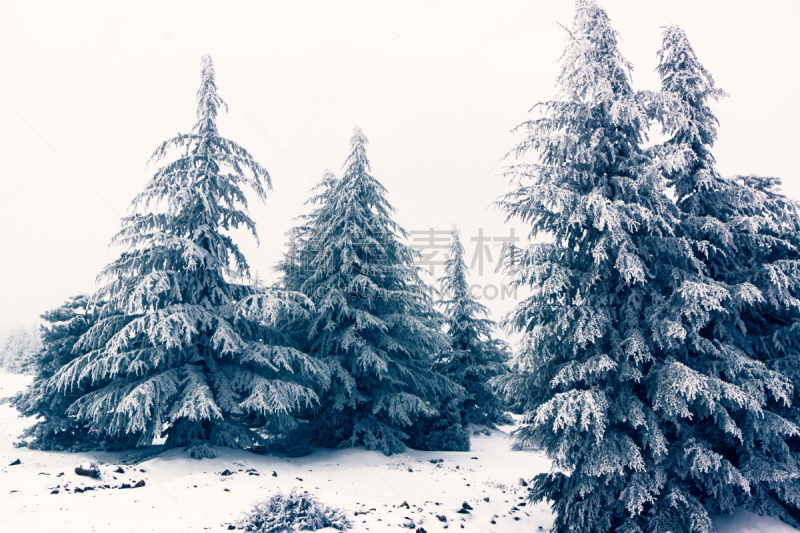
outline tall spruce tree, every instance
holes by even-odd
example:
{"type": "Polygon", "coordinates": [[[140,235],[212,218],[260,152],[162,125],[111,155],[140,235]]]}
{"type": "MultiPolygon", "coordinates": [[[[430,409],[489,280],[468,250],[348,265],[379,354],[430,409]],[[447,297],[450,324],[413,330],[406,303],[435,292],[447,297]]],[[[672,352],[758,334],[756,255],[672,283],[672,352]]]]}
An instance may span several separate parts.
{"type": "Polygon", "coordinates": [[[129,248],[98,275],[105,284],[93,298],[104,304],[97,321],[78,341],[75,349],[86,353],[61,368],[51,380],[61,392],[90,386],[96,390],[80,396],[69,412],[97,433],[138,436],[137,445],[147,445],[166,433],[168,447],[201,440],[232,447],[253,448],[264,442],[260,434],[249,428],[266,427],[276,432],[295,423],[293,413],[318,401],[316,390],[329,384],[328,367],[294,348],[287,337],[268,324],[281,307],[303,312],[297,298],[274,291],[256,291],[252,285],[234,282],[248,278],[248,262],[226,231],[244,227],[256,237],[255,224],[247,214],[246,187],[263,200],[270,182],[268,172],[242,147],[219,134],[216,123],[218,111],[226,106],[217,91],[211,57],[203,57],[201,83],[197,96],[197,121],[192,131],[164,142],[154,152],[152,160],[164,160],[173,148],[182,153],[159,169],[133,202],[132,214],[123,219],[121,230],[112,242],[129,248]]]}
{"type": "MultiPolygon", "coordinates": [[[[683,164],[668,169],[669,184],[674,187],[680,214],[679,231],[695,243],[695,256],[702,261],[709,276],[736,291],[750,294],[738,307],[729,310],[739,321],[717,321],[705,331],[706,338],[729,343],[786,375],[794,384],[793,404],[770,402],[769,407],[798,425],[797,403],[800,398],[800,285],[800,211],[797,204],[780,194],[778,179],[749,176],[730,179],[719,176],[711,150],[716,139],[718,122],[708,103],[725,95],[715,87],[713,78],[699,61],[685,33],[676,25],[664,29],[658,68],[662,81],[662,90],[677,101],[676,112],[659,114],[664,131],[671,138],[653,150],[666,161],[672,153],[684,153],[683,164]]],[[[743,494],[742,505],[758,513],[777,516],[794,525],[800,517],[800,443],[796,436],[790,448],[779,439],[767,446],[742,446],[734,440],[725,443],[727,455],[751,485],[749,493],[743,494]]],[[[756,442],[763,437],[757,429],[744,425],[739,441],[756,442]]]]}
{"type": "Polygon", "coordinates": [[[404,451],[405,429],[420,417],[437,415],[436,405],[444,394],[457,395],[459,388],[443,377],[430,371],[432,355],[446,347],[446,336],[441,333],[442,317],[433,306],[428,289],[419,277],[412,250],[398,240],[407,234],[391,217],[394,210],[385,198],[386,190],[370,173],[370,164],[366,155],[367,137],[356,127],[350,142],[351,149],[340,180],[328,174],[312,200],[316,205],[296,230],[295,244],[281,267],[284,287],[304,294],[315,304],[301,344],[308,353],[323,360],[330,367],[332,382],[313,421],[313,431],[320,443],[327,446],[365,446],[388,454],[404,451]]]}
{"type": "Polygon", "coordinates": [[[444,264],[447,275],[439,279],[445,297],[443,301],[445,321],[450,343],[449,349],[437,355],[433,369],[465,388],[466,396],[460,406],[461,418],[464,423],[480,424],[495,428],[496,424],[510,422],[503,402],[493,393],[488,384],[491,379],[506,373],[507,369],[504,365],[509,359],[509,349],[504,341],[492,337],[495,323],[488,318],[489,310],[471,295],[467,279],[468,269],[464,260],[464,251],[458,229],[453,227],[448,258],[444,264]]]}
{"type": "Polygon", "coordinates": [[[750,487],[726,445],[733,441],[752,453],[760,446],[777,446],[795,426],[767,408],[770,400],[787,401],[792,387],[785,378],[724,339],[709,334],[727,322],[736,323],[734,312],[750,294],[707,277],[690,238],[677,233],[677,209],[665,193],[662,163],[641,148],[648,125],[646,99],[632,90],[629,65],[620,54],[617,35],[604,11],[592,0],[578,0],[562,61],[558,100],[537,104],[543,115],[523,124],[527,135],[514,152],[519,158],[532,151],[538,155],[538,162],[511,167],[520,185],[499,202],[509,216],[531,223],[531,237],[549,236],[549,242],[533,245],[518,255],[517,283],[530,285],[534,292],[505,319],[508,326],[524,335],[517,357],[520,374],[495,379],[495,384],[512,400],[526,402],[525,423],[515,436],[544,449],[554,462],[552,472],[534,477],[532,500],[553,500],[556,532],[712,532],[706,506],[713,498],[717,509],[730,509],[750,487]],[[744,435],[757,435],[759,440],[739,441],[744,435]]]}

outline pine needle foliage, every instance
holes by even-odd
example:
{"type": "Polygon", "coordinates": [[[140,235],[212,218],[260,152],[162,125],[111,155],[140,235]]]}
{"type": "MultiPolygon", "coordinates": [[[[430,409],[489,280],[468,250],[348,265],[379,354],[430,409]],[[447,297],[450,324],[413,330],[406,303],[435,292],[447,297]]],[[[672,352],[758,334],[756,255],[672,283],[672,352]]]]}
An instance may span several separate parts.
{"type": "Polygon", "coordinates": [[[81,422],[68,414],[69,405],[91,390],[84,388],[61,391],[52,386],[51,379],[58,370],[84,353],[73,349],[78,340],[96,321],[97,312],[89,303],[89,296],[77,295],[70,298],[59,307],[41,315],[40,335],[42,346],[33,359],[33,370],[34,378],[30,386],[10,399],[10,403],[24,416],[36,419],[35,423],[24,430],[21,436],[23,440],[15,444],[35,449],[67,451],[81,451],[97,449],[108,450],[118,450],[133,447],[135,439],[92,434],[85,422],[81,422]]]}
{"type": "Polygon", "coordinates": [[[69,412],[98,434],[137,435],[137,445],[144,446],[165,435],[167,447],[203,442],[231,447],[256,448],[264,441],[251,427],[277,430],[294,425],[294,413],[318,402],[317,390],[329,385],[328,367],[298,350],[271,322],[279,312],[305,313],[304,298],[279,291],[259,290],[243,282],[249,275],[248,263],[228,232],[243,227],[257,239],[254,221],[247,215],[247,189],[263,202],[270,180],[268,173],[244,148],[217,132],[217,115],[228,108],[218,93],[212,59],[206,55],[202,61],[201,84],[197,94],[197,121],[190,133],[180,134],[156,147],[151,161],[166,160],[133,201],[130,215],[122,219],[122,229],[111,242],[127,249],[97,276],[103,287],[92,297],[103,304],[97,322],[79,338],[74,350],[85,353],[59,370],[51,380],[60,392],[94,388],[73,403],[69,412]],[[167,156],[177,151],[178,157],[170,161],[167,156]]]}
{"type": "Polygon", "coordinates": [[[465,388],[466,396],[460,406],[461,420],[466,424],[479,424],[494,428],[499,423],[511,423],[504,404],[490,389],[488,381],[509,371],[504,364],[509,360],[510,351],[506,343],[499,339],[493,338],[494,322],[488,318],[489,310],[471,295],[467,278],[468,268],[464,260],[464,250],[458,229],[454,227],[452,231],[448,257],[444,266],[447,274],[439,279],[445,298],[442,302],[447,332],[450,339],[449,349],[437,355],[433,369],[465,388]]]}
{"type": "Polygon", "coordinates": [[[332,382],[312,423],[316,437],[324,446],[362,446],[389,454],[403,451],[408,436],[403,430],[421,417],[435,416],[440,398],[446,394],[457,395],[459,388],[445,378],[431,371],[432,355],[446,347],[447,339],[441,331],[442,317],[433,306],[429,289],[419,277],[412,250],[398,240],[407,234],[392,218],[394,210],[385,198],[386,190],[372,175],[366,152],[367,137],[356,127],[350,142],[350,151],[340,180],[328,173],[311,200],[315,207],[295,230],[295,244],[280,267],[283,287],[306,295],[315,304],[309,320],[296,329],[303,335],[301,345],[309,354],[322,360],[330,367],[332,382]]]}
{"type": "MultiPolygon", "coordinates": [[[[701,334],[709,342],[722,342],[735,347],[789,378],[794,388],[791,406],[784,402],[767,402],[767,407],[797,425],[800,381],[800,293],[800,207],[780,193],[780,179],[749,176],[725,178],[718,173],[711,150],[716,139],[718,122],[709,105],[726,94],[715,87],[713,78],[699,61],[684,31],[675,25],[664,28],[658,68],[663,92],[677,101],[676,112],[658,114],[669,141],[652,149],[663,160],[669,160],[671,154],[684,153],[684,164],[669,167],[668,178],[675,191],[677,204],[681,212],[679,231],[695,244],[695,257],[702,262],[709,276],[725,286],[730,293],[743,295],[736,304],[726,306],[731,319],[714,319],[701,334]]],[[[741,437],[717,444],[742,474],[751,488],[739,504],[757,513],[776,516],[793,525],[800,519],[800,441],[797,436],[787,441],[757,426],[743,424],[741,437]]],[[[705,506],[714,512],[725,512],[710,497],[705,506]]]]}
{"type": "Polygon", "coordinates": [[[677,168],[688,158],[682,149],[664,161],[643,148],[653,96],[633,91],[630,80],[631,65],[620,54],[617,35],[604,11],[592,0],[578,0],[561,63],[557,99],[536,105],[542,115],[523,124],[525,137],[512,154],[524,160],[510,168],[518,186],[498,202],[508,215],[531,224],[531,237],[547,238],[517,254],[516,283],[529,285],[533,292],[504,321],[523,336],[516,363],[520,373],[493,381],[511,402],[525,402],[524,424],[515,437],[544,450],[554,461],[553,471],[534,478],[532,499],[553,501],[556,532],[712,532],[709,513],[734,509],[752,489],[748,463],[738,460],[742,456],[785,452],[785,439],[798,433],[796,426],[769,407],[790,402],[792,383],[723,333],[739,326],[739,310],[750,301],[751,291],[709,277],[705,263],[695,254],[700,242],[680,230],[680,210],[666,195],[664,168],[677,168]],[[538,155],[538,162],[525,163],[527,153],[538,155]]]}

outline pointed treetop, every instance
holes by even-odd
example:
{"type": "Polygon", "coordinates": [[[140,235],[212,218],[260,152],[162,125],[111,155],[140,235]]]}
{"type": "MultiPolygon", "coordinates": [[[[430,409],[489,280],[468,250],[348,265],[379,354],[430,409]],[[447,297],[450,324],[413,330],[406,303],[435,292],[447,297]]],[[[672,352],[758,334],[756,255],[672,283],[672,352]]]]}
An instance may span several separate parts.
{"type": "Polygon", "coordinates": [[[690,144],[699,157],[709,164],[713,164],[714,158],[710,151],[717,137],[718,120],[708,105],[709,99],[716,101],[726,96],[724,91],[715,87],[714,79],[700,62],[684,31],[676,25],[671,25],[664,28],[661,48],[658,52],[659,63],[656,69],[662,79],[662,91],[678,96],[686,107],[671,120],[663,121],[666,133],[674,133],[674,142],[690,144]]]}
{"type": "Polygon", "coordinates": [[[201,61],[201,84],[197,93],[197,100],[198,104],[197,113],[198,122],[195,127],[200,132],[206,131],[210,129],[215,130],[216,126],[215,122],[219,108],[223,108],[227,112],[228,108],[226,104],[219,95],[215,80],[215,73],[212,58],[206,54],[201,61]]]}
{"type": "Polygon", "coordinates": [[[577,99],[592,98],[602,94],[627,94],[632,92],[629,76],[632,66],[621,54],[618,47],[619,34],[612,26],[608,14],[593,0],[577,0],[575,16],[568,31],[567,45],[562,56],[562,70],[558,82],[566,99],[577,99]]]}
{"type": "Polygon", "coordinates": [[[369,141],[361,129],[355,125],[350,141],[351,151],[343,167],[348,169],[348,175],[350,171],[361,172],[371,170],[370,164],[366,154],[366,147],[369,141]]]}

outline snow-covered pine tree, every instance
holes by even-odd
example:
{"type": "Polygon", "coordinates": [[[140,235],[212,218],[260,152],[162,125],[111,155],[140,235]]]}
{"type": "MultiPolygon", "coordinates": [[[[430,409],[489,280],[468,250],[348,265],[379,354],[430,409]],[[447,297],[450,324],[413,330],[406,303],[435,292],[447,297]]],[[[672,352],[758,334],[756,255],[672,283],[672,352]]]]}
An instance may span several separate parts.
{"type": "MultiPolygon", "coordinates": [[[[669,184],[674,187],[681,220],[678,230],[696,244],[695,256],[704,263],[708,275],[737,292],[750,294],[737,307],[727,310],[736,320],[714,321],[705,334],[709,340],[730,343],[789,377],[794,385],[793,405],[769,402],[769,409],[789,418],[796,426],[799,422],[797,404],[800,400],[800,212],[797,204],[781,194],[779,179],[748,176],[730,179],[719,176],[711,150],[716,139],[718,122],[709,104],[724,95],[698,59],[685,33],[676,25],[664,29],[658,69],[662,82],[662,90],[680,103],[672,113],[660,113],[659,117],[669,141],[652,149],[664,160],[669,160],[671,154],[684,152],[683,164],[668,168],[669,184]]],[[[727,443],[729,457],[748,481],[751,489],[741,504],[757,513],[777,516],[794,525],[800,518],[800,439],[794,439],[794,446],[788,449],[781,439],[754,447],[742,446],[733,439],[727,443]]],[[[764,438],[759,428],[744,424],[739,441],[756,442],[764,438]]],[[[707,507],[719,513],[712,498],[707,507]]]]}
{"type": "Polygon", "coordinates": [[[466,396],[460,407],[463,422],[493,427],[497,424],[510,422],[504,404],[488,387],[489,380],[507,372],[505,365],[509,358],[509,348],[504,341],[493,338],[494,322],[488,318],[489,310],[471,295],[467,278],[468,272],[458,229],[453,227],[448,257],[444,265],[447,274],[439,279],[444,297],[442,301],[447,331],[450,341],[450,349],[437,355],[434,366],[435,370],[465,388],[466,396]]]}
{"type": "Polygon", "coordinates": [[[78,420],[88,422],[91,431],[113,435],[137,435],[139,445],[148,445],[165,433],[167,446],[183,445],[199,439],[231,447],[254,448],[264,441],[251,428],[268,427],[275,431],[294,423],[293,413],[318,401],[316,390],[329,384],[328,367],[294,348],[285,336],[269,325],[269,319],[281,309],[298,307],[298,298],[275,291],[257,291],[249,284],[232,282],[248,278],[248,262],[226,231],[244,227],[256,237],[255,226],[247,213],[246,187],[263,200],[270,175],[244,148],[219,134],[216,123],[218,111],[226,106],[217,91],[211,57],[204,56],[198,98],[197,121],[192,131],[164,142],[154,152],[152,160],[163,160],[173,148],[181,151],[180,156],[160,168],[133,202],[132,214],[122,220],[122,229],[112,242],[129,248],[98,275],[106,283],[93,298],[104,304],[97,321],[78,341],[75,349],[87,352],[58,371],[51,381],[63,392],[91,385],[97,389],[80,397],[69,410],[78,420]]]}
{"type": "Polygon", "coordinates": [[[2,346],[0,346],[0,369],[10,373],[25,374],[32,373],[34,365],[34,357],[41,348],[41,341],[38,332],[38,325],[35,324],[29,327],[19,327],[13,330],[3,341],[2,346]]]}
{"type": "Polygon", "coordinates": [[[450,344],[447,350],[435,355],[433,369],[464,388],[465,392],[463,399],[445,398],[439,409],[442,414],[435,419],[424,419],[414,429],[409,444],[416,449],[455,451],[468,451],[470,446],[468,424],[479,424],[494,428],[499,423],[510,423],[505,404],[497,397],[489,387],[490,380],[509,371],[504,365],[510,357],[507,343],[492,337],[494,322],[487,318],[489,310],[471,295],[467,278],[468,272],[458,229],[454,227],[452,233],[445,267],[446,275],[439,279],[443,299],[439,302],[444,308],[445,325],[450,344]]]}
{"type": "Polygon", "coordinates": [[[549,242],[532,245],[517,255],[516,283],[530,285],[533,293],[506,318],[506,325],[523,334],[516,361],[520,373],[495,379],[495,384],[512,400],[527,402],[523,426],[515,436],[545,450],[554,462],[552,472],[534,477],[532,500],[553,500],[556,532],[712,532],[705,504],[713,496],[718,509],[730,509],[751,486],[726,445],[733,441],[751,452],[763,445],[776,446],[796,427],[767,408],[770,399],[788,400],[791,387],[787,380],[724,339],[710,337],[718,323],[737,320],[729,310],[738,308],[750,295],[707,277],[689,238],[677,234],[677,210],[666,194],[662,163],[641,148],[648,127],[646,99],[631,89],[630,66],[619,53],[618,36],[604,11],[592,0],[578,0],[562,61],[558,100],[537,104],[542,116],[524,123],[526,137],[513,152],[518,158],[535,151],[539,162],[512,166],[519,185],[499,202],[509,215],[532,224],[531,237],[549,237],[549,242]],[[758,435],[758,440],[738,442],[743,435],[758,435]]]}
{"type": "Polygon", "coordinates": [[[94,449],[115,450],[133,447],[136,441],[128,436],[114,436],[90,434],[86,423],[77,421],[74,416],[67,415],[70,405],[88,391],[84,389],[60,391],[50,385],[50,378],[62,367],[84,353],[72,351],[76,341],[96,322],[96,311],[90,309],[87,295],[78,295],[70,298],[60,307],[43,314],[40,332],[42,346],[35,356],[33,365],[34,379],[30,386],[10,399],[10,403],[24,416],[37,419],[36,423],[25,429],[21,436],[23,440],[17,444],[35,449],[77,451],[94,449]]]}
{"type": "Polygon", "coordinates": [[[283,265],[283,287],[301,292],[313,300],[314,308],[302,341],[308,353],[325,361],[331,369],[332,384],[322,399],[322,407],[312,422],[314,432],[321,444],[328,446],[364,446],[389,454],[402,451],[407,434],[403,431],[421,416],[434,416],[440,399],[446,394],[457,395],[459,388],[442,376],[430,371],[432,355],[446,347],[446,336],[441,333],[442,317],[434,308],[428,289],[419,277],[412,250],[398,240],[407,234],[391,217],[394,210],[385,198],[386,189],[371,175],[366,152],[367,139],[357,127],[350,140],[351,150],[338,181],[329,174],[312,200],[317,204],[295,231],[297,236],[292,258],[283,265]],[[293,275],[284,272],[293,266],[293,275]]]}

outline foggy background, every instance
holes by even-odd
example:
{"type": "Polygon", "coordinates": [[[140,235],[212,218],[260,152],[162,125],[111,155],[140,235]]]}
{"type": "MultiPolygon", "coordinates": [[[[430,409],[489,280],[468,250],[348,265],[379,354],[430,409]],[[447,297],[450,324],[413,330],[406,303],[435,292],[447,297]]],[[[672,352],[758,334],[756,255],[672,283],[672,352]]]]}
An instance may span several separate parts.
{"type": "MultiPolygon", "coordinates": [[[[527,111],[538,101],[551,99],[566,32],[555,22],[568,24],[574,11],[572,0],[467,2],[463,1],[225,2],[219,0],[168,2],[138,0],[113,2],[5,2],[0,19],[0,156],[0,337],[18,325],[28,325],[71,295],[95,290],[94,276],[121,251],[108,246],[133,198],[157,168],[144,166],[158,143],[194,125],[201,55],[213,56],[219,88],[231,111],[218,119],[219,132],[242,145],[270,170],[274,188],[265,204],[250,203],[261,245],[242,232],[236,238],[255,272],[267,283],[275,279],[270,270],[285,250],[292,219],[306,210],[307,194],[328,167],[339,175],[354,124],[360,126],[370,140],[368,151],[374,175],[387,189],[399,223],[408,231],[461,229],[468,264],[473,262],[479,228],[487,238],[528,234],[520,223],[503,224],[504,214],[489,205],[510,187],[502,175],[503,157],[520,138],[509,131],[528,117],[527,111]]],[[[622,37],[622,52],[634,66],[634,88],[658,90],[657,58],[662,26],[675,22],[685,29],[702,63],[730,97],[713,107],[722,125],[714,152],[721,175],[754,174],[781,177],[788,196],[800,200],[797,154],[800,117],[800,3],[795,0],[730,1],[720,0],[600,0],[622,37]]],[[[493,273],[500,248],[492,247],[484,258],[483,276],[474,268],[471,283],[500,286],[503,277],[493,273]]],[[[486,301],[497,319],[516,303],[499,297],[486,301]]]]}

